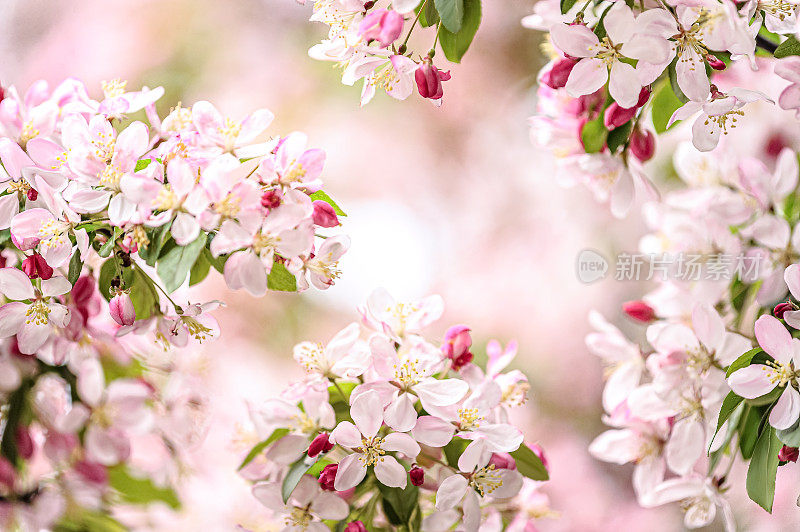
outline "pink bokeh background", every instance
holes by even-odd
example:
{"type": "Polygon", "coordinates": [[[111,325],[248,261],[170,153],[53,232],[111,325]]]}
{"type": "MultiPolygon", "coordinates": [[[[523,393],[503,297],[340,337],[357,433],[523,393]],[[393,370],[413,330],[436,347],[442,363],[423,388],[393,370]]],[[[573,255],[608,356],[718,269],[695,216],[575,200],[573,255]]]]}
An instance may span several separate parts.
{"type": "MultiPolygon", "coordinates": [[[[529,375],[533,384],[529,403],[516,414],[529,439],[547,449],[553,479],[543,488],[557,516],[540,519],[541,531],[683,530],[679,509],[639,510],[630,487],[630,468],[599,463],[587,454],[588,443],[602,430],[600,403],[603,367],[584,347],[587,312],[594,307],[620,323],[619,303],[641,295],[645,287],[608,279],[586,286],[575,277],[576,256],[585,247],[610,253],[634,249],[644,227],[637,219],[615,220],[582,189],[561,189],[555,181],[552,158],[530,144],[527,119],[535,107],[535,73],[545,60],[539,49],[543,36],[523,28],[518,21],[532,10],[533,1],[484,2],[484,23],[463,65],[453,66],[442,109],[416,98],[400,103],[383,96],[360,110],[357,89],[340,85],[339,71],[309,58],[305,51],[323,36],[324,27],[306,22],[311,9],[289,0],[72,0],[68,2],[4,0],[0,5],[0,82],[23,88],[41,77],[53,83],[70,76],[80,78],[97,94],[102,80],[126,79],[130,87],[164,85],[163,109],[208,98],[226,114],[237,118],[258,107],[269,107],[277,116],[272,132],[306,131],[312,144],[328,151],[324,188],[349,214],[344,223],[354,245],[341,264],[344,275],[336,286],[324,293],[312,290],[300,296],[271,293],[261,300],[228,292],[220,278],[211,276],[202,287],[203,297],[223,297],[229,305],[218,313],[224,336],[190,361],[207,390],[206,439],[188,453],[181,491],[186,505],[179,516],[155,508],[140,524],[142,530],[232,530],[237,523],[253,530],[278,530],[234,470],[254,438],[248,426],[246,401],[259,402],[274,395],[301,372],[291,359],[291,346],[302,340],[324,341],[357,317],[355,309],[375,287],[384,286],[398,299],[412,299],[434,292],[446,298],[446,316],[429,332],[435,339],[452,323],[469,323],[480,347],[491,338],[520,341],[517,365],[529,375]]],[[[781,470],[775,520],[771,521],[741,494],[735,496],[741,523],[749,530],[796,529],[799,524],[791,471],[781,470]]]]}

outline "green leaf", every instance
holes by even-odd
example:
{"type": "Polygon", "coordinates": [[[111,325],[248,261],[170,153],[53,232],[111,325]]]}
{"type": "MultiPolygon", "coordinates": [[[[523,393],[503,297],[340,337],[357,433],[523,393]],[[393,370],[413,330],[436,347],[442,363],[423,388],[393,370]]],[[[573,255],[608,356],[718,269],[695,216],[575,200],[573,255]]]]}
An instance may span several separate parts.
{"type": "Polygon", "coordinates": [[[144,505],[156,502],[162,502],[174,509],[180,509],[180,502],[174,491],[170,488],[156,486],[150,479],[134,477],[124,466],[116,466],[108,469],[109,481],[110,486],[120,493],[122,500],[131,504],[144,505]]]}
{"type": "Polygon", "coordinates": [[[422,27],[429,27],[437,24],[440,20],[439,14],[436,10],[435,3],[433,0],[426,0],[421,5],[417,7],[415,11],[419,14],[419,22],[422,27]]]}
{"type": "Polygon", "coordinates": [[[616,4],[612,4],[607,7],[603,12],[597,24],[594,29],[594,32],[600,40],[606,37],[607,33],[604,24],[604,20],[611,7],[616,4]]]}
{"type": "Polygon", "coordinates": [[[779,430],[776,431],[776,435],[781,441],[784,444],[791,447],[800,447],[800,420],[798,420],[793,426],[787,429],[779,430]]]}
{"type": "Polygon", "coordinates": [[[271,270],[267,278],[267,285],[270,290],[279,291],[285,291],[292,292],[297,291],[296,279],[286,268],[282,263],[274,262],[271,270]]]}
{"type": "Polygon", "coordinates": [[[774,58],[781,58],[800,55],[800,43],[795,36],[790,36],[778,46],[774,53],[774,58]]]}
{"type": "Polygon", "coordinates": [[[729,366],[726,371],[726,378],[730,377],[732,373],[738,370],[749,366],[754,357],[763,351],[759,346],[748,351],[740,356],[733,362],[729,366]]]}
{"type": "Polygon", "coordinates": [[[113,235],[99,248],[98,253],[99,256],[105,258],[109,256],[113,251],[115,244],[117,238],[122,234],[123,230],[119,227],[113,227],[113,235]]]}
{"type": "Polygon", "coordinates": [[[609,150],[612,154],[617,152],[618,148],[627,143],[633,128],[633,122],[630,121],[608,132],[607,141],[607,145],[609,150]]]}
{"type": "Polygon", "coordinates": [[[68,515],[65,515],[53,528],[53,532],[127,532],[128,528],[112,517],[98,512],[88,511],[82,511],[79,513],[72,512],[68,515]]]}
{"type": "Polygon", "coordinates": [[[774,499],[776,474],[779,461],[777,457],[782,445],[772,427],[768,427],[759,437],[748,469],[746,484],[748,496],[766,511],[771,513],[774,499]]]}
{"type": "Polygon", "coordinates": [[[448,465],[457,468],[458,466],[458,460],[461,455],[469,444],[470,441],[459,437],[455,437],[443,449],[448,465]]]}
{"type": "Polygon", "coordinates": [[[321,190],[319,190],[309,195],[309,198],[313,201],[319,200],[324,201],[333,207],[335,213],[339,216],[347,216],[343,211],[329,195],[321,190]]]}
{"type": "Polygon", "coordinates": [[[541,460],[528,446],[523,443],[517,450],[510,453],[516,462],[516,467],[518,472],[523,475],[534,480],[543,481],[549,479],[549,475],[547,470],[541,460]]]}
{"type": "Polygon", "coordinates": [[[196,285],[204,280],[210,272],[211,264],[207,258],[206,248],[204,249],[192,267],[190,273],[190,280],[189,282],[190,286],[196,285]]]}
{"type": "Polygon", "coordinates": [[[391,524],[396,525],[409,525],[413,515],[418,505],[419,495],[419,488],[408,482],[405,489],[388,487],[378,482],[378,487],[382,497],[383,508],[391,524]]]}
{"type": "Polygon", "coordinates": [[[159,260],[157,266],[157,271],[165,287],[168,292],[173,292],[183,284],[195,262],[204,248],[206,240],[206,234],[201,234],[196,240],[185,246],[176,246],[166,253],[164,257],[159,260]]]}
{"type": "Polygon", "coordinates": [[[137,358],[131,358],[129,363],[124,365],[111,356],[104,356],[99,359],[102,366],[106,384],[118,379],[125,378],[137,378],[143,375],[145,369],[137,358]]]}
{"type": "Polygon", "coordinates": [[[75,252],[71,259],[70,259],[67,279],[71,283],[73,286],[80,276],[83,266],[83,262],[80,256],[80,252],[75,252]]]}
{"type": "Polygon", "coordinates": [[[435,6],[444,27],[451,32],[456,33],[460,31],[464,19],[465,11],[464,0],[434,0],[435,6]]]}
{"type": "Polygon", "coordinates": [[[34,383],[29,379],[25,379],[17,389],[9,395],[7,400],[3,402],[9,406],[5,411],[4,416],[4,428],[0,442],[0,454],[8,460],[15,467],[19,467],[19,454],[15,436],[17,428],[20,424],[26,411],[29,407],[28,402],[28,396],[34,383]]]}
{"type": "Polygon", "coordinates": [[[275,430],[268,438],[260,442],[252,448],[240,465],[237,470],[241,470],[254,460],[268,446],[289,433],[289,429],[285,428],[281,428],[275,430]]]}
{"type": "MultiPolygon", "coordinates": [[[[742,402],[743,398],[731,391],[725,398],[722,404],[718,418],[714,437],[718,433],[724,423],[729,419],[731,415],[742,402]]],[[[712,436],[712,443],[714,438],[712,436]]]]}
{"type": "Polygon", "coordinates": [[[144,169],[148,167],[152,161],[151,159],[142,159],[137,161],[136,166],[135,164],[134,172],[137,172],[144,169]]]}
{"type": "Polygon", "coordinates": [[[469,48],[480,25],[481,19],[481,0],[464,0],[464,13],[463,22],[459,31],[455,33],[450,31],[445,27],[440,27],[439,34],[439,43],[447,59],[452,62],[459,63],[469,48]]]}
{"type": "Polygon", "coordinates": [[[585,123],[581,131],[581,141],[585,149],[586,153],[599,153],[605,146],[608,135],[608,131],[603,124],[603,114],[601,113],[596,119],[585,123]]]}
{"type": "Polygon", "coordinates": [[[753,407],[748,405],[739,426],[739,446],[743,459],[748,460],[752,457],[755,447],[757,441],[762,432],[762,426],[761,422],[767,411],[764,407],[753,407]]]}
{"type": "Polygon", "coordinates": [[[560,9],[562,14],[566,14],[575,4],[578,0],[561,0],[560,3],[560,9]]]}
{"type": "Polygon", "coordinates": [[[172,222],[169,222],[164,225],[156,229],[148,234],[149,244],[144,248],[139,250],[139,254],[146,262],[150,267],[155,266],[161,251],[170,236],[170,231],[172,222]]]}
{"type": "Polygon", "coordinates": [[[682,102],[675,96],[670,83],[664,82],[653,98],[651,106],[653,123],[656,133],[661,134],[673,127],[677,122],[668,128],[667,125],[672,115],[678,108],[682,106],[682,102]]]}
{"type": "Polygon", "coordinates": [[[159,308],[160,298],[159,294],[151,279],[138,268],[133,271],[132,283],[129,285],[130,291],[130,295],[136,314],[136,319],[146,319],[150,317],[155,309],[159,308]]]}
{"type": "MultiPolygon", "coordinates": [[[[112,258],[105,261],[101,266],[98,281],[98,287],[101,293],[108,302],[112,296],[110,292],[111,282],[117,275],[117,268],[115,259],[112,258]]],[[[134,281],[133,274],[133,270],[130,268],[122,269],[122,284],[126,287],[132,286],[134,281]]]]}
{"type": "Polygon", "coordinates": [[[302,478],[315,463],[320,456],[318,455],[312,458],[305,456],[293,464],[292,465],[287,472],[282,485],[282,497],[284,504],[288,501],[292,493],[302,478]]]}

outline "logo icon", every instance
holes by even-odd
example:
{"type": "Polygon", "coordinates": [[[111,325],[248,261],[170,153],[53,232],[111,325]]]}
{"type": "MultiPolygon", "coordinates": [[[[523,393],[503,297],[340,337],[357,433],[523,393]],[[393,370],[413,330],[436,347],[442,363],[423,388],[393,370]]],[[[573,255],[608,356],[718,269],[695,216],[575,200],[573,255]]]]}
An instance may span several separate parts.
{"type": "Polygon", "coordinates": [[[578,254],[576,264],[576,274],[578,279],[583,283],[589,284],[604,278],[608,272],[609,264],[606,258],[597,251],[590,249],[584,249],[578,254]]]}

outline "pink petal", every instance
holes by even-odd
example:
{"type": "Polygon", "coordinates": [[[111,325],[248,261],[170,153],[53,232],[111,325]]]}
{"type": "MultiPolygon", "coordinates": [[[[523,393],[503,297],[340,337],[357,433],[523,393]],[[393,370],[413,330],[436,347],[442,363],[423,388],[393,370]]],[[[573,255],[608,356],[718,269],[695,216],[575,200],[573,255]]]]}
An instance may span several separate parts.
{"type": "Polygon", "coordinates": [[[782,364],[786,364],[791,360],[794,353],[793,339],[790,333],[780,321],[771,315],[763,315],[755,322],[755,335],[762,349],[782,364]]]}
{"type": "Polygon", "coordinates": [[[770,414],[769,421],[772,426],[779,430],[789,429],[800,417],[800,392],[794,389],[792,385],[787,385],[786,389],[773,408],[770,414]]]}
{"type": "Polygon", "coordinates": [[[382,457],[374,466],[374,472],[377,479],[383,484],[390,487],[394,487],[405,488],[407,483],[408,475],[404,467],[392,456],[387,455],[382,457]]]}
{"type": "Polygon", "coordinates": [[[759,397],[768,393],[774,389],[776,384],[770,379],[774,372],[772,368],[759,364],[755,364],[733,372],[727,380],[730,387],[733,392],[742,397],[749,399],[753,399],[759,397]]]}
{"type": "Polygon", "coordinates": [[[363,480],[366,475],[367,469],[362,460],[361,461],[358,454],[352,454],[347,456],[339,462],[335,479],[334,486],[337,491],[342,491],[350,489],[358,485],[363,480]]]}

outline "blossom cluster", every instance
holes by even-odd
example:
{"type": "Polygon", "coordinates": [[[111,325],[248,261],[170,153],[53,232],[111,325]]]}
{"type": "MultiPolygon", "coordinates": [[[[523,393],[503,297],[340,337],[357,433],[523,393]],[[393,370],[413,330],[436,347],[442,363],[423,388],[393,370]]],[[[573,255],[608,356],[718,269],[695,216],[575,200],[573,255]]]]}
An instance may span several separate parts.
{"type": "Polygon", "coordinates": [[[414,303],[398,303],[384,290],[376,290],[360,310],[362,321],[345,327],[325,345],[303,341],[294,348],[294,359],[307,372],[304,379],[288,386],[280,396],[250,409],[259,442],[247,455],[239,471],[253,482],[252,494],[286,524],[288,530],[325,530],[337,524],[349,531],[385,529],[444,531],[458,525],[460,530],[529,530],[534,524],[531,515],[542,515],[544,502],[536,487],[548,477],[544,455],[538,446],[524,443],[522,432],[508,420],[510,411],[525,402],[529,388],[528,379],[518,370],[503,372],[518,352],[514,342],[504,347],[492,340],[485,349],[488,359],[484,369],[474,362],[470,329],[462,324],[448,329],[440,346],[428,342],[420,331],[442,315],[443,300],[435,295],[414,303]]]}
{"type": "Polygon", "coordinates": [[[443,71],[434,65],[437,44],[449,61],[458,63],[466,52],[479,27],[481,16],[481,0],[399,0],[391,2],[383,0],[319,0],[314,3],[314,12],[309,20],[323,23],[329,26],[327,39],[309,49],[309,55],[314,59],[334,62],[343,70],[342,83],[351,86],[363,79],[361,105],[368,104],[379,88],[397,100],[405,100],[413,93],[415,84],[420,97],[430,99],[436,106],[441,105],[443,94],[442,83],[452,78],[449,71],[443,71]],[[408,45],[414,28],[430,28],[431,43],[428,51],[415,53],[408,45]],[[407,25],[409,28],[400,42],[407,25]]]}
{"type": "Polygon", "coordinates": [[[309,148],[302,132],[274,138],[266,134],[273,115],[264,108],[238,121],[226,118],[209,102],[174,108],[162,119],[155,109],[163,88],[127,91],[124,81],[104,82],[100,99],[92,99],[83,83],[70,78],[52,89],[42,80],[21,94],[13,87],[4,88],[0,98],[0,295],[0,526],[3,530],[118,530],[114,513],[122,505],[145,505],[156,501],[176,508],[180,503],[170,486],[178,475],[180,454],[202,435],[203,391],[192,382],[191,372],[181,371],[181,356],[157,352],[194,345],[217,337],[220,329],[211,313],[221,302],[186,302],[183,287],[201,282],[213,268],[223,274],[228,287],[262,295],[269,289],[295,291],[312,285],[325,290],[338,277],[337,261],[348,248],[347,236],[324,233],[339,225],[340,210],[320,188],[325,153],[309,148]],[[151,457],[149,470],[140,463],[142,452],[151,457]]]}
{"type": "Polygon", "coordinates": [[[648,507],[681,500],[688,528],[707,526],[720,512],[727,530],[736,530],[733,512],[725,494],[732,488],[729,472],[738,461],[748,461],[747,494],[768,512],[772,510],[778,466],[796,461],[800,444],[800,396],[797,370],[800,342],[791,335],[800,324],[797,299],[800,294],[800,221],[797,153],[784,148],[771,168],[755,158],[737,158],[734,153],[703,154],[685,143],[676,150],[674,165],[684,185],[655,203],[646,204],[643,212],[651,230],[639,243],[643,251],[672,254],[691,252],[711,256],[721,252],[760,257],[762,268],[720,279],[679,280],[662,278],[643,300],[626,303],[623,309],[628,316],[646,326],[644,343],[633,342],[595,312],[590,319],[596,331],[587,337],[587,346],[608,365],[608,378],[603,395],[605,422],[613,428],[594,440],[589,451],[599,459],[617,464],[636,463],[632,482],[640,504],[648,507]]]}
{"type": "Polygon", "coordinates": [[[777,100],[781,108],[799,110],[797,57],[799,53],[797,3],[789,1],[768,2],[750,1],[737,3],[717,0],[652,2],[568,1],[545,0],[536,4],[536,12],[522,21],[526,26],[547,32],[552,60],[539,72],[538,111],[531,121],[534,140],[557,154],[560,173],[566,184],[583,183],[592,190],[600,201],[609,201],[612,212],[621,217],[627,214],[636,200],[649,201],[657,195],[643,166],[656,152],[656,136],[680,122],[691,122],[692,143],[699,151],[712,151],[724,136],[741,123],[747,107],[759,102],[766,106],[775,103],[764,93],[735,86],[723,90],[721,82],[733,65],[749,66],[760,79],[774,75],[792,82],[777,100]],[[764,58],[789,58],[777,63],[764,58]]]}

